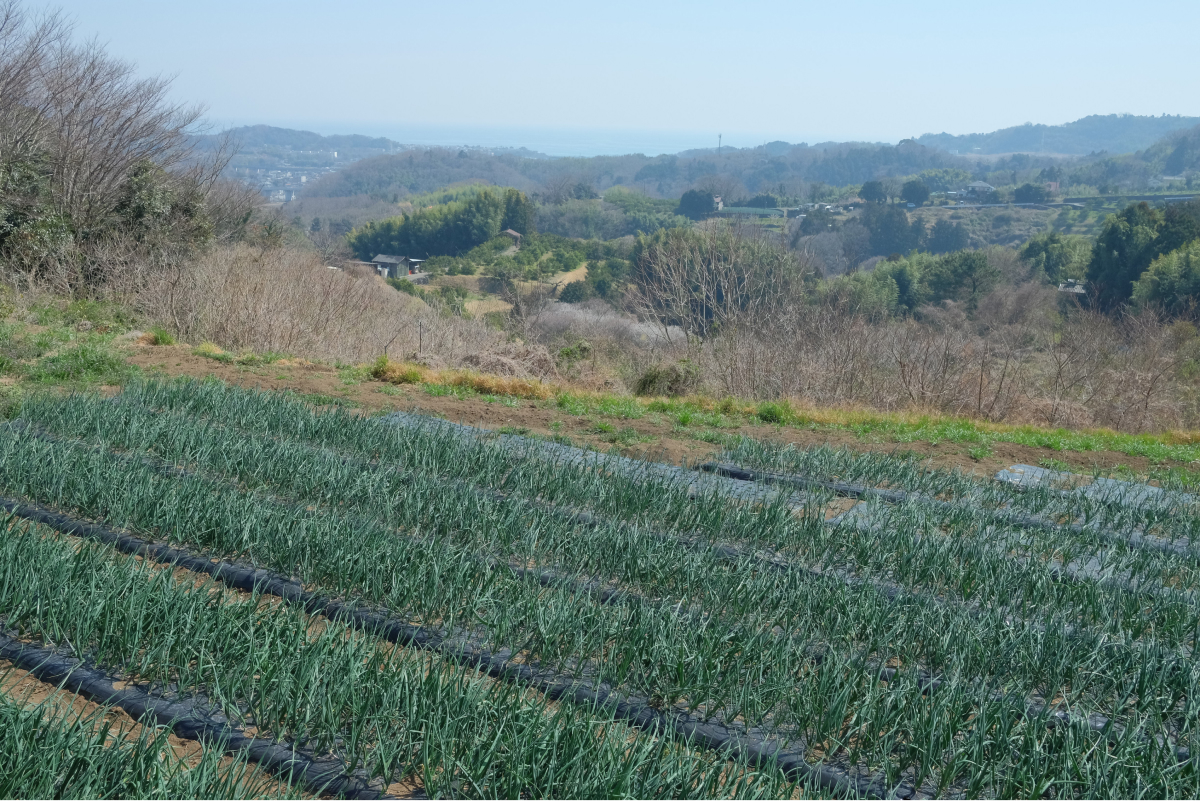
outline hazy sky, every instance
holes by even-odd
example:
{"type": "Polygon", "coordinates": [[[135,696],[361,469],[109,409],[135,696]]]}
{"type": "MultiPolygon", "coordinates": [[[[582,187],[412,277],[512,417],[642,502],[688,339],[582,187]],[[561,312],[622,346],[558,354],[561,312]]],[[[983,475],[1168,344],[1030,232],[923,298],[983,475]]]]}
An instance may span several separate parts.
{"type": "Polygon", "coordinates": [[[1193,38],[1200,25],[1200,2],[1060,2],[1056,0],[981,2],[655,2],[418,2],[277,0],[64,0],[30,7],[60,9],[76,20],[78,34],[98,37],[112,54],[135,61],[144,73],[174,75],[177,97],[205,103],[217,125],[263,123],[339,133],[364,132],[407,141],[484,129],[616,129],[709,146],[722,131],[726,144],[843,139],[894,141],[927,132],[976,133],[1030,121],[1057,124],[1095,113],[1200,114],[1200,51],[1193,38]]]}

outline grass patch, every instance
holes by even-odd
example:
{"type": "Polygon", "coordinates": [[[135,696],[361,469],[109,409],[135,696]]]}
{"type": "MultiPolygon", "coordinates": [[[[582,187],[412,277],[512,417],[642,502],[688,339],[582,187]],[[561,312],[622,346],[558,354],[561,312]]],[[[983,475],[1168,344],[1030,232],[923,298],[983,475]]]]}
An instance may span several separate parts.
{"type": "Polygon", "coordinates": [[[192,349],[192,354],[198,356],[224,363],[232,363],[235,357],[211,342],[203,342],[192,349]]]}
{"type": "Polygon", "coordinates": [[[370,375],[375,379],[393,384],[418,384],[423,383],[427,380],[428,372],[425,368],[410,364],[394,362],[389,361],[386,356],[381,356],[371,367],[370,375]]]}
{"type": "Polygon", "coordinates": [[[87,323],[94,332],[104,333],[114,330],[128,330],[136,324],[136,315],[120,305],[105,301],[93,300],[77,300],[72,302],[58,301],[34,305],[29,310],[34,322],[39,325],[54,327],[79,327],[81,323],[87,323]]]}
{"type": "Polygon", "coordinates": [[[175,336],[161,326],[151,327],[145,338],[147,343],[154,346],[171,346],[176,344],[176,340],[175,336]]]}
{"type": "Polygon", "coordinates": [[[228,352],[211,342],[204,342],[192,349],[192,354],[226,364],[235,364],[241,366],[257,366],[273,364],[290,358],[288,354],[271,351],[260,353],[245,351],[236,355],[228,352]]]}
{"type": "Polygon", "coordinates": [[[968,453],[973,459],[978,460],[991,457],[993,454],[992,448],[986,444],[981,445],[973,445],[968,448],[968,453]]]}
{"type": "Polygon", "coordinates": [[[655,442],[656,438],[652,436],[643,435],[631,427],[624,427],[618,430],[609,432],[601,435],[600,439],[605,442],[623,447],[630,447],[637,444],[655,442]]]}
{"type": "Polygon", "coordinates": [[[768,402],[759,403],[755,415],[763,422],[775,424],[782,424],[794,418],[794,414],[786,403],[768,402]]]}
{"type": "Polygon", "coordinates": [[[484,375],[468,371],[459,371],[450,370],[439,372],[438,377],[442,383],[452,386],[472,389],[476,394],[500,395],[528,399],[547,399],[554,396],[554,388],[549,384],[536,379],[527,379],[512,377],[484,375]]]}
{"type": "Polygon", "coordinates": [[[138,371],[126,362],[124,357],[113,350],[106,341],[92,340],[65,349],[56,354],[40,359],[28,369],[26,376],[28,380],[38,383],[107,384],[120,384],[138,371]]]}
{"type": "Polygon", "coordinates": [[[422,385],[425,391],[431,397],[454,397],[461,400],[476,397],[478,393],[468,387],[454,386],[448,384],[432,383],[422,385]]]}
{"type": "MultiPolygon", "coordinates": [[[[469,391],[464,397],[482,395],[492,398],[548,399],[555,395],[555,387],[548,383],[535,379],[488,375],[465,370],[431,370],[422,366],[403,362],[392,362],[385,356],[381,356],[369,369],[370,378],[396,384],[422,384],[435,386],[448,387],[469,391]]],[[[440,396],[459,393],[435,391],[431,395],[440,396]]]]}

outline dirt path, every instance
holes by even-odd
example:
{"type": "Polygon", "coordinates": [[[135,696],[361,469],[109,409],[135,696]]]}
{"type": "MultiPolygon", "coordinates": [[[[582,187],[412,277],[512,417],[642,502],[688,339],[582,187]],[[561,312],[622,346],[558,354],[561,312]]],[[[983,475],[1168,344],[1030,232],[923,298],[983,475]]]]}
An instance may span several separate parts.
{"type": "MultiPolygon", "coordinates": [[[[431,396],[422,386],[350,380],[330,365],[286,361],[265,365],[237,365],[194,355],[187,346],[169,347],[138,346],[128,361],[148,371],[167,376],[215,377],[236,385],[334,397],[368,411],[397,410],[428,412],[456,422],[544,435],[563,434],[575,442],[608,451],[612,434],[598,431],[596,419],[577,417],[544,402],[508,400],[509,405],[481,399],[431,396]]],[[[1110,451],[1071,452],[1005,442],[993,442],[990,455],[975,458],[966,443],[872,441],[847,431],[806,429],[762,424],[721,429],[726,433],[811,447],[826,445],[864,451],[919,454],[935,468],[957,468],[985,476],[1016,463],[1035,464],[1051,458],[1080,472],[1107,471],[1121,465],[1143,475],[1153,466],[1147,458],[1110,451]]],[[[695,438],[703,429],[678,430],[672,422],[652,413],[639,419],[606,419],[614,429],[632,429],[643,442],[619,449],[626,455],[641,455],[661,461],[693,464],[713,457],[721,447],[695,438]]]]}

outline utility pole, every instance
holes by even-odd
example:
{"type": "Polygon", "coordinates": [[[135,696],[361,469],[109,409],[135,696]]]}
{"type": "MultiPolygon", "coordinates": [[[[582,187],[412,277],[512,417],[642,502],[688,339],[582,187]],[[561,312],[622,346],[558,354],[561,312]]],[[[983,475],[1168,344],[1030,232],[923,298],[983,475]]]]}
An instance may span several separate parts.
{"type": "Polygon", "coordinates": [[[721,154],[721,147],[722,135],[723,134],[719,133],[718,138],[719,143],[718,152],[719,158],[721,154]]]}

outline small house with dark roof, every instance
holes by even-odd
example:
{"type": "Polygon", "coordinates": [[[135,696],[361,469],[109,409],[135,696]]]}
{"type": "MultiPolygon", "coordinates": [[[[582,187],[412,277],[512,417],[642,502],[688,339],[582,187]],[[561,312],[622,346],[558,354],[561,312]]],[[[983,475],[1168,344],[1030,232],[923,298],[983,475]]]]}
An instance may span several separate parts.
{"type": "Polygon", "coordinates": [[[377,271],[381,277],[388,278],[420,274],[420,266],[424,260],[407,257],[401,257],[385,254],[379,254],[372,259],[371,263],[377,271]]]}
{"type": "Polygon", "coordinates": [[[982,181],[976,181],[967,185],[965,189],[966,192],[972,194],[987,194],[996,191],[994,187],[982,181]]]}
{"type": "Polygon", "coordinates": [[[502,234],[510,237],[518,248],[520,247],[522,236],[520,233],[510,228],[502,231],[502,234]]]}

